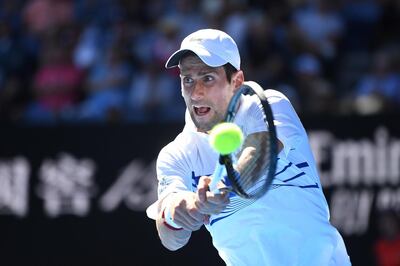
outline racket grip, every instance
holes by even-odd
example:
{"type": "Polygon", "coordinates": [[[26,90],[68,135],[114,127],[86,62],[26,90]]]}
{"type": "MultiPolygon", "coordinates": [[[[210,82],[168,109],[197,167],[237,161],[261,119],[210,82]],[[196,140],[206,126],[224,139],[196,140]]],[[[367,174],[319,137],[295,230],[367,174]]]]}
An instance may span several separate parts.
{"type": "Polygon", "coordinates": [[[168,206],[163,210],[163,214],[164,221],[168,226],[170,229],[175,230],[181,230],[182,228],[182,227],[176,224],[172,218],[169,206],[168,206]]]}
{"type": "Polygon", "coordinates": [[[220,194],[220,190],[217,187],[218,184],[222,179],[225,175],[225,168],[223,164],[217,163],[213,174],[212,175],[212,179],[209,185],[209,188],[212,193],[216,194],[220,194]]]}

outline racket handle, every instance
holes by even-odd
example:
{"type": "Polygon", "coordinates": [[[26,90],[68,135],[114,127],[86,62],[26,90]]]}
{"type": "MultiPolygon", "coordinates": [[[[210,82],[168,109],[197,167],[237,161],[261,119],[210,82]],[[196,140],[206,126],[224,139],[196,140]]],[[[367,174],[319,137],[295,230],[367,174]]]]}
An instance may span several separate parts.
{"type": "Polygon", "coordinates": [[[173,230],[179,230],[183,229],[182,227],[176,224],[172,218],[170,210],[171,209],[167,206],[163,211],[163,215],[164,221],[168,226],[170,226],[169,228],[173,230]]]}
{"type": "Polygon", "coordinates": [[[219,163],[218,162],[212,175],[212,179],[209,185],[209,188],[212,193],[216,194],[220,194],[220,191],[217,187],[218,184],[226,174],[225,173],[225,169],[224,165],[223,165],[219,163]]]}

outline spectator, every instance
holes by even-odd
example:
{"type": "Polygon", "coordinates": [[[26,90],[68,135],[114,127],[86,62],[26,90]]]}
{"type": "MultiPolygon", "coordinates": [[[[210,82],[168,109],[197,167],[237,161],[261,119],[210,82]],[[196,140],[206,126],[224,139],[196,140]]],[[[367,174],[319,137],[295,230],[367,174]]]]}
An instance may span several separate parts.
{"type": "Polygon", "coordinates": [[[142,71],[141,70],[133,77],[129,93],[128,114],[129,121],[139,122],[166,121],[179,121],[184,114],[185,107],[182,104],[179,88],[179,83],[169,74],[167,74],[164,70],[162,74],[162,67],[156,62],[151,63],[147,63],[142,71]]]}
{"type": "Polygon", "coordinates": [[[100,58],[105,48],[101,46],[104,44],[102,37],[103,33],[100,27],[93,25],[89,25],[83,29],[73,52],[74,63],[80,68],[86,70],[90,69],[96,62],[97,59],[100,58]]]}
{"type": "Polygon", "coordinates": [[[332,60],[337,54],[337,44],[343,34],[344,26],[344,22],[340,15],[334,2],[327,0],[318,0],[310,2],[313,4],[303,5],[293,11],[292,26],[292,36],[294,41],[294,45],[298,45],[302,52],[310,52],[318,55],[325,60],[332,60]]]}
{"type": "Polygon", "coordinates": [[[55,122],[63,111],[76,105],[79,100],[81,86],[83,78],[83,73],[71,62],[69,54],[65,48],[50,41],[43,49],[41,53],[41,60],[39,68],[34,77],[33,86],[33,100],[29,105],[26,111],[25,118],[33,122],[55,122]]]}
{"type": "Polygon", "coordinates": [[[165,62],[168,58],[171,53],[176,49],[176,47],[180,45],[179,38],[180,27],[178,23],[174,18],[170,17],[161,18],[157,25],[157,31],[158,33],[154,41],[150,46],[152,51],[151,53],[154,60],[160,64],[160,66],[163,66],[165,62]]]}
{"type": "Polygon", "coordinates": [[[173,17],[177,24],[180,28],[178,39],[180,39],[194,31],[204,27],[207,23],[207,22],[202,14],[198,12],[199,0],[173,0],[172,2],[174,3],[173,8],[168,9],[168,17],[173,17]]]}
{"type": "Polygon", "coordinates": [[[59,0],[55,1],[49,0],[31,0],[27,2],[24,11],[24,19],[26,24],[31,32],[35,33],[40,35],[45,33],[50,30],[54,30],[63,26],[71,24],[73,19],[73,0],[59,0]]]}
{"type": "Polygon", "coordinates": [[[253,13],[249,19],[248,26],[245,32],[244,41],[245,45],[243,46],[244,54],[247,59],[246,62],[249,64],[242,66],[247,69],[251,76],[247,77],[250,80],[258,80],[263,85],[267,87],[270,86],[274,86],[278,83],[282,82],[282,80],[288,78],[287,73],[287,69],[285,66],[285,48],[279,43],[273,22],[266,16],[262,13],[253,13]]]}
{"type": "MultiPolygon", "coordinates": [[[[158,87],[165,87],[161,93],[175,102],[176,95],[165,90],[171,86],[170,77],[158,71],[153,61],[163,62],[169,50],[177,47],[177,40],[199,28],[221,28],[235,36],[242,54],[248,58],[243,68],[253,75],[245,78],[259,80],[263,86],[289,91],[295,106],[308,114],[330,113],[332,103],[337,104],[334,113],[347,114],[354,112],[361,114],[367,113],[398,112],[400,108],[398,93],[391,93],[398,89],[393,77],[400,73],[398,62],[390,63],[386,74],[367,73],[369,56],[383,47],[399,47],[400,41],[397,24],[400,4],[394,0],[353,0],[334,2],[327,0],[297,0],[285,1],[235,0],[231,1],[217,0],[196,1],[182,0],[151,0],[143,3],[139,0],[26,0],[0,2],[0,5],[0,111],[0,116],[7,119],[18,119],[20,110],[31,92],[35,95],[35,103],[29,104],[25,118],[66,119],[70,121],[109,121],[108,117],[129,117],[128,121],[134,121],[132,103],[137,101],[128,97],[139,97],[138,102],[146,102],[146,93],[140,89],[150,76],[158,87]],[[43,56],[48,57],[48,35],[53,35],[54,45],[63,46],[68,55],[73,50],[73,67],[89,75],[83,77],[88,89],[83,96],[87,97],[79,108],[75,108],[80,99],[80,93],[72,97],[71,103],[53,109],[40,104],[37,86],[37,77],[44,67],[43,56]],[[119,73],[122,82],[118,89],[94,89],[94,81],[109,68],[119,73]],[[117,46],[120,51],[124,67],[110,67],[103,57],[117,46]],[[304,73],[305,66],[311,66],[314,59],[318,61],[319,73],[304,73]],[[299,70],[291,71],[293,61],[302,62],[299,70]],[[304,60],[303,55],[312,55],[313,59],[304,60]],[[321,105],[309,100],[322,100],[321,105]],[[114,95],[107,100],[106,94],[114,95]],[[378,82],[381,89],[376,89],[378,82]]],[[[133,108],[151,110],[157,102],[152,100],[142,106],[138,105],[133,108]]],[[[150,119],[166,119],[162,114],[150,115],[150,119]]]]}
{"type": "Polygon", "coordinates": [[[363,115],[370,114],[394,111],[400,104],[400,73],[396,71],[393,67],[392,57],[391,54],[384,51],[380,51],[375,54],[372,62],[371,63],[371,71],[363,77],[361,79],[356,86],[355,90],[355,101],[354,99],[356,113],[363,114],[363,115]]]}
{"type": "Polygon", "coordinates": [[[20,110],[25,99],[28,94],[24,87],[28,82],[30,75],[31,68],[29,66],[34,62],[29,62],[29,58],[27,52],[13,33],[11,26],[11,22],[7,21],[0,21],[0,120],[8,119],[15,120],[20,114],[20,110]]]}
{"type": "Polygon", "coordinates": [[[346,26],[345,29],[341,46],[341,50],[348,52],[370,51],[372,49],[377,36],[376,27],[382,15],[382,9],[378,1],[372,0],[346,0],[342,8],[341,13],[346,26]]]}
{"type": "Polygon", "coordinates": [[[233,1],[228,1],[226,5],[227,5],[226,9],[226,16],[224,19],[223,28],[235,41],[239,47],[243,47],[245,45],[244,40],[248,26],[249,15],[249,11],[248,4],[246,0],[237,0],[233,1]]]}
{"type": "Polygon", "coordinates": [[[321,64],[316,56],[311,54],[302,54],[295,59],[294,63],[295,87],[298,93],[299,101],[301,104],[299,112],[304,115],[324,115],[333,113],[335,102],[334,92],[331,84],[322,76],[323,70],[321,64]]]}
{"type": "Polygon", "coordinates": [[[76,117],[72,116],[72,119],[78,119],[78,121],[91,121],[102,122],[119,120],[123,116],[124,100],[126,96],[128,86],[132,71],[130,64],[119,46],[113,46],[107,53],[104,59],[97,62],[89,72],[86,85],[86,98],[76,110],[76,117]]]}

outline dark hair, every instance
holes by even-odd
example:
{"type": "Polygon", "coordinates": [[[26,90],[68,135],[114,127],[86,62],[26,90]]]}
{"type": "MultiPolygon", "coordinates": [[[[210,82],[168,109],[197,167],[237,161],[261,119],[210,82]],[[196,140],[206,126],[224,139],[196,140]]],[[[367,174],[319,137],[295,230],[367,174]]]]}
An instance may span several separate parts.
{"type": "MultiPolygon", "coordinates": [[[[221,67],[223,67],[226,74],[226,75],[228,82],[231,82],[232,76],[232,75],[238,71],[234,66],[229,63],[226,63],[226,64],[221,67]]],[[[196,56],[198,57],[195,53],[191,51],[186,51],[188,52],[183,53],[181,57],[180,61],[184,58],[188,56],[196,56]]]]}
{"type": "Polygon", "coordinates": [[[226,63],[223,67],[225,71],[228,82],[231,82],[232,76],[232,75],[238,71],[236,68],[229,63],[226,63]]]}

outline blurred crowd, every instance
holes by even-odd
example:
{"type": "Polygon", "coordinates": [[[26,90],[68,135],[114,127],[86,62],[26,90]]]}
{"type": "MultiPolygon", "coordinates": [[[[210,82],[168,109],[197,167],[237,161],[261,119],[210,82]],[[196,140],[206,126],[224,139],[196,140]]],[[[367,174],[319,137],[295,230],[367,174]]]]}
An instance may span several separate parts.
{"type": "Polygon", "coordinates": [[[184,108],[177,70],[165,70],[164,65],[169,55],[178,48],[182,39],[191,32],[204,27],[223,29],[237,41],[242,57],[242,66],[246,79],[258,81],[265,88],[275,88],[285,93],[291,100],[300,115],[360,115],[400,113],[400,1],[390,0],[202,0],[0,0],[0,121],[50,124],[59,123],[102,122],[109,123],[182,121],[184,108]]]}

